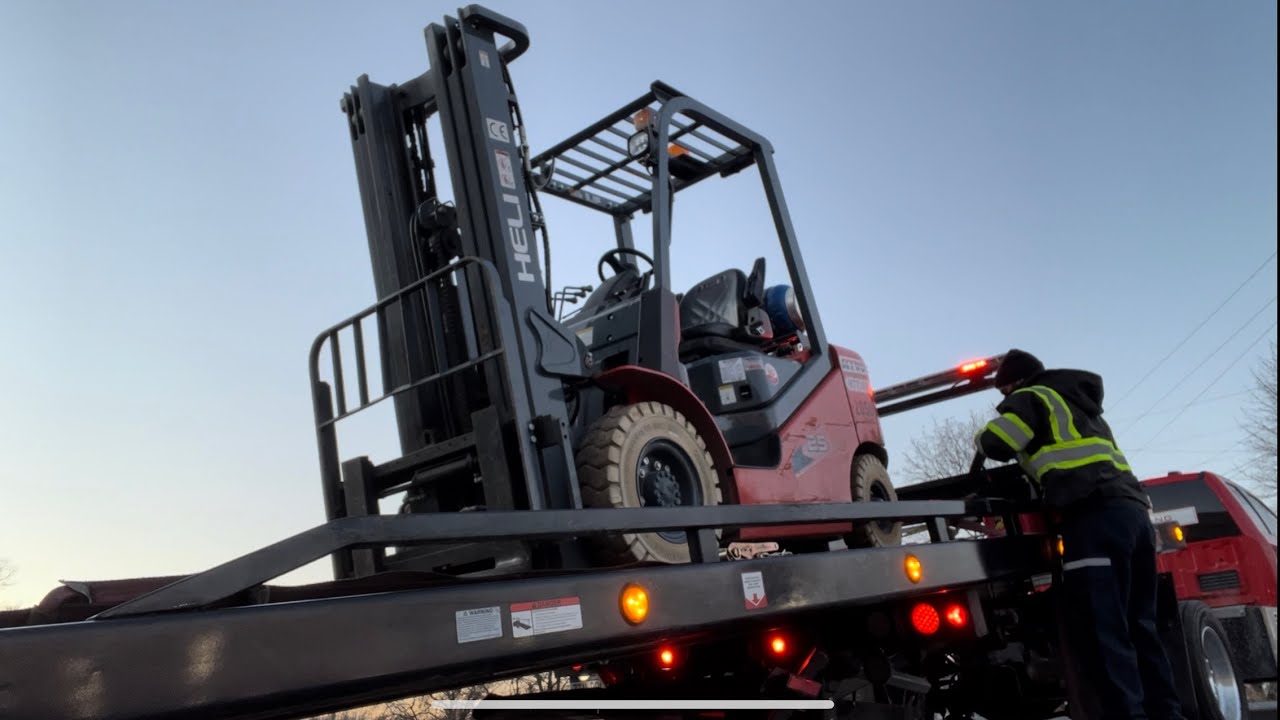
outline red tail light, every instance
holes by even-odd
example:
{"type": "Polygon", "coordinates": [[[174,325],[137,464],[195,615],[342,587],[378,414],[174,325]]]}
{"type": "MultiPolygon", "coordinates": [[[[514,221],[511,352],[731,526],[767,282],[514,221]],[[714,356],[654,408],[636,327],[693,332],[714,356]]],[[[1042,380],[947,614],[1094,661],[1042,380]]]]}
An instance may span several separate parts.
{"type": "Polygon", "coordinates": [[[941,619],[936,608],[927,603],[919,603],[913,607],[910,618],[913,626],[918,633],[925,635],[931,635],[937,632],[941,625],[941,619]]]}
{"type": "Polygon", "coordinates": [[[664,647],[659,650],[658,659],[660,666],[665,669],[669,669],[675,666],[676,660],[676,654],[674,649],[668,647],[664,647]]]}
{"type": "Polygon", "coordinates": [[[964,606],[956,604],[951,604],[945,610],[944,615],[947,621],[952,627],[959,628],[965,627],[968,623],[969,619],[967,611],[964,606]]]}
{"type": "Polygon", "coordinates": [[[789,646],[785,637],[779,634],[770,637],[768,645],[771,652],[777,656],[782,656],[788,654],[789,646]]]}

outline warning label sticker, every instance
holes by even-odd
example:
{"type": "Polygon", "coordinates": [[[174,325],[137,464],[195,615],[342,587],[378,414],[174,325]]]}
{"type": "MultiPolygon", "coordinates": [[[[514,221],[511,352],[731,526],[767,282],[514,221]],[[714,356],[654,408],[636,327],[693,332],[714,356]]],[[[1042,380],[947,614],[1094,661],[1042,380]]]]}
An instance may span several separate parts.
{"type": "Polygon", "coordinates": [[[719,387],[720,405],[729,405],[735,403],[737,399],[735,387],[732,385],[721,385],[719,387]]]}
{"type": "Polygon", "coordinates": [[[515,189],[515,176],[511,157],[508,152],[501,150],[494,150],[497,164],[500,183],[504,188],[511,189],[515,189]]]}
{"type": "Polygon", "coordinates": [[[767,607],[768,601],[763,579],[762,572],[752,572],[742,573],[741,578],[745,608],[749,610],[767,607]]]}
{"type": "Polygon", "coordinates": [[[455,613],[455,622],[458,644],[476,641],[499,638],[503,636],[502,616],[500,606],[462,610],[455,613]]]}
{"type": "Polygon", "coordinates": [[[718,364],[722,383],[729,383],[742,382],[746,380],[746,375],[743,358],[735,358],[728,360],[721,360],[718,364]]]}
{"type": "Polygon", "coordinates": [[[535,602],[515,603],[510,606],[511,623],[513,637],[517,638],[579,629],[583,627],[580,601],[578,597],[571,597],[535,602]]]}

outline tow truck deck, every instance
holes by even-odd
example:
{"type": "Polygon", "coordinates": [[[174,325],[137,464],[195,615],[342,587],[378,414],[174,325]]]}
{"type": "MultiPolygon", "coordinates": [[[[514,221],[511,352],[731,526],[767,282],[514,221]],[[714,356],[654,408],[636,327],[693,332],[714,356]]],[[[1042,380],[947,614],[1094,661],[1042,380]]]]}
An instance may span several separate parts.
{"type": "MultiPolygon", "coordinates": [[[[482,526],[473,517],[412,515],[335,521],[79,621],[12,628],[0,632],[0,667],[4,668],[0,718],[290,718],[475,683],[648,648],[696,632],[721,631],[846,608],[1050,571],[1044,537],[1022,534],[979,541],[948,542],[940,527],[946,518],[1006,513],[1012,508],[997,502],[907,501],[894,503],[716,508],[713,515],[696,508],[491,513],[482,526]],[[367,583],[363,592],[319,599],[227,604],[274,576],[339,549],[398,543],[452,542],[479,536],[574,536],[630,530],[684,529],[708,543],[716,527],[866,520],[929,521],[934,543],[896,548],[846,550],[722,562],[714,551],[689,564],[469,581],[409,589],[404,578],[384,591],[367,583]],[[513,605],[558,602],[560,621],[552,630],[515,637],[513,605]],[[648,618],[633,626],[618,610],[621,594],[630,584],[645,588],[650,599],[648,618]],[[916,583],[903,570],[908,553],[924,568],[916,583]]],[[[329,585],[316,588],[323,595],[341,591],[329,585]]]]}

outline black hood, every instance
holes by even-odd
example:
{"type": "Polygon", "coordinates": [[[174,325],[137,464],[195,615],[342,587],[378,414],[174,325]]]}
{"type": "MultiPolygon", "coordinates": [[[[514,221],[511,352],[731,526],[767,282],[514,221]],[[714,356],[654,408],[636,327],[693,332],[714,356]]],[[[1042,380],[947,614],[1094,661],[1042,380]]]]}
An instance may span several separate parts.
{"type": "Polygon", "coordinates": [[[1103,382],[1100,375],[1086,371],[1066,369],[1050,369],[1036,375],[1029,381],[1027,385],[1044,385],[1056,391],[1066,400],[1089,416],[1095,418],[1101,416],[1104,393],[1103,382]]]}

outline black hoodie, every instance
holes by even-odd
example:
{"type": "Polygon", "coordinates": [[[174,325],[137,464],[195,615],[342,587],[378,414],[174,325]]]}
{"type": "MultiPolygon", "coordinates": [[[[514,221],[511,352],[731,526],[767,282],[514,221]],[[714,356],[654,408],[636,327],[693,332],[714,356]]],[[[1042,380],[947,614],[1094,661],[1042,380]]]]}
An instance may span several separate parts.
{"type": "MultiPolygon", "coordinates": [[[[1124,467],[1128,463],[1120,456],[1120,464],[1107,461],[1095,462],[1075,468],[1049,470],[1041,479],[1045,503],[1052,508],[1065,509],[1084,503],[1112,498],[1129,498],[1150,506],[1147,496],[1133,473],[1124,467]]],[[[1049,369],[1030,378],[1024,387],[1030,389],[1038,386],[1050,389],[1064,400],[1070,413],[1070,421],[1082,438],[1102,438],[1116,444],[1111,429],[1102,416],[1104,392],[1102,377],[1092,372],[1067,369],[1049,369]]],[[[1004,399],[997,408],[998,413],[1016,415],[1033,434],[1019,453],[987,427],[978,437],[978,444],[987,457],[1000,461],[1018,459],[1023,463],[1047,445],[1054,444],[1048,404],[1033,392],[1015,392],[1004,399]]]]}

